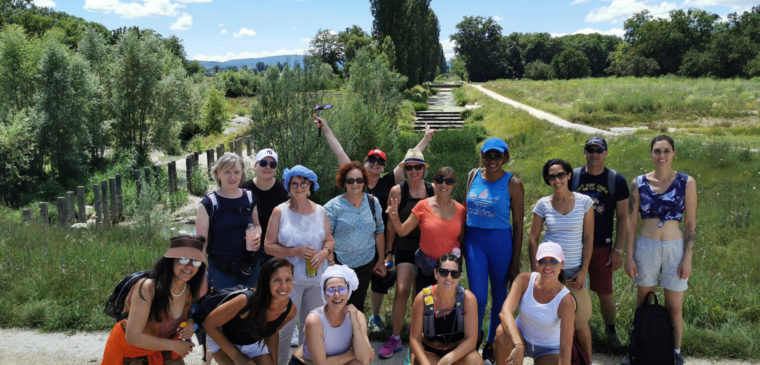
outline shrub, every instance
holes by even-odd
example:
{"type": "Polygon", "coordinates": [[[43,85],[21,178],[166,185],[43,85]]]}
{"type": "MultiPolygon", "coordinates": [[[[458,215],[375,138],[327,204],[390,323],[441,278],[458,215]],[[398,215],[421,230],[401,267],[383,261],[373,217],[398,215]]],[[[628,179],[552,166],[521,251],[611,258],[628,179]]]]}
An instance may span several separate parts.
{"type": "Polygon", "coordinates": [[[227,117],[224,112],[225,102],[222,92],[214,88],[210,88],[207,93],[206,100],[202,110],[202,128],[206,134],[220,133],[223,131],[226,120],[227,122],[227,117]]]}
{"type": "Polygon", "coordinates": [[[591,72],[590,70],[588,57],[583,52],[570,48],[571,49],[566,49],[552,59],[551,65],[555,76],[560,79],[582,78],[589,76],[591,72]]]}
{"type": "Polygon", "coordinates": [[[540,60],[536,60],[526,65],[525,69],[524,78],[535,80],[548,80],[553,78],[554,72],[552,66],[540,60]]]}
{"type": "Polygon", "coordinates": [[[419,102],[413,102],[412,104],[415,111],[423,111],[428,109],[428,105],[427,103],[419,102]]]}
{"type": "Polygon", "coordinates": [[[189,185],[189,192],[196,196],[202,196],[208,191],[209,180],[203,168],[199,166],[193,170],[193,171],[189,185]]]}

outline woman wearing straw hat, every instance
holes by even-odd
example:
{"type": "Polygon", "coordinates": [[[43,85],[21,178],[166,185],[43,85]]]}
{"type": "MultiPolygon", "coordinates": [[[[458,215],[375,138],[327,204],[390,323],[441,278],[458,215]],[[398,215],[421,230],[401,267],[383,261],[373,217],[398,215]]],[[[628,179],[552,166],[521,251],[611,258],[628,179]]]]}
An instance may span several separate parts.
{"type": "Polygon", "coordinates": [[[169,249],[154,265],[146,277],[134,285],[125,302],[125,312],[129,312],[128,317],[116,323],[110,334],[105,347],[102,365],[120,365],[135,362],[147,364],[185,364],[181,359],[192,351],[193,343],[189,341],[194,332],[194,326],[188,315],[192,303],[198,299],[206,267],[206,258],[202,251],[205,240],[201,237],[183,235],[171,238],[169,249]],[[179,327],[181,322],[190,322],[185,327],[179,327]]]}
{"type": "MultiPolygon", "coordinates": [[[[294,265],[294,284],[290,297],[299,310],[300,338],[299,343],[303,343],[303,325],[309,312],[320,305],[320,277],[326,268],[328,259],[333,257],[334,243],[325,208],[309,200],[309,196],[318,189],[317,175],[311,170],[298,164],[290,169],[285,169],[283,175],[285,186],[291,198],[275,208],[270,219],[265,242],[265,251],[275,257],[285,257],[294,265]]],[[[278,365],[287,365],[289,346],[296,324],[294,320],[287,323],[279,332],[278,365]]]]}

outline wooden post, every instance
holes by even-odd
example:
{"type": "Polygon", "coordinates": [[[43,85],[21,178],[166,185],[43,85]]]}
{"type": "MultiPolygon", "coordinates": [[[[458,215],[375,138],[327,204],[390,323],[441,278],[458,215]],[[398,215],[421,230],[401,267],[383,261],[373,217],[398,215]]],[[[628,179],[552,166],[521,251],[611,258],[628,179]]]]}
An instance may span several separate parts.
{"type": "Polygon", "coordinates": [[[209,150],[206,150],[207,164],[207,168],[209,175],[214,164],[214,150],[212,149],[207,149],[209,150]]]}
{"type": "Polygon", "coordinates": [[[116,186],[117,208],[117,213],[116,219],[118,223],[124,220],[124,204],[123,200],[122,181],[122,175],[117,173],[115,178],[116,186]]]}
{"type": "Polygon", "coordinates": [[[143,171],[145,186],[151,185],[151,172],[150,167],[145,167],[143,171]]]}
{"type": "MultiPolygon", "coordinates": [[[[152,167],[153,171],[153,175],[155,183],[157,186],[160,185],[160,167],[156,165],[155,165],[152,167]]],[[[159,191],[160,193],[160,190],[159,191]]]]}
{"type": "Polygon", "coordinates": [[[58,219],[59,225],[64,226],[66,225],[66,201],[65,197],[58,197],[57,199],[58,219]]]}
{"type": "Polygon", "coordinates": [[[244,141],[245,141],[246,151],[246,155],[251,156],[252,156],[251,150],[252,151],[251,141],[250,137],[246,137],[244,141]]]}
{"type": "Polygon", "coordinates": [[[77,197],[77,203],[78,209],[77,222],[82,223],[87,223],[87,218],[85,200],[85,190],[84,186],[78,186],[76,191],[77,197]]]}
{"type": "Polygon", "coordinates": [[[235,141],[231,141],[227,144],[229,145],[229,152],[235,153],[236,151],[235,145],[235,141]]]}
{"type": "Polygon", "coordinates": [[[101,198],[103,217],[103,221],[102,221],[104,225],[110,225],[111,220],[110,219],[110,213],[109,204],[108,181],[105,180],[101,182],[101,198]]]}
{"type": "Polygon", "coordinates": [[[176,167],[176,163],[175,161],[171,161],[168,165],[169,190],[170,194],[174,193],[177,189],[177,180],[176,167]]]}
{"type": "Polygon", "coordinates": [[[194,167],[200,166],[199,165],[199,152],[193,152],[194,167]]]}
{"type": "Polygon", "coordinates": [[[95,217],[96,223],[101,224],[103,223],[103,211],[101,202],[101,198],[100,185],[95,183],[92,187],[93,187],[93,202],[95,209],[95,217]]]}
{"type": "Polygon", "coordinates": [[[30,222],[32,219],[32,212],[31,208],[23,208],[22,211],[23,222],[30,222]]]}
{"type": "Polygon", "coordinates": [[[133,177],[135,181],[136,189],[136,193],[138,200],[141,196],[142,192],[142,186],[141,171],[138,169],[134,170],[133,171],[133,177]]]}
{"type": "Polygon", "coordinates": [[[40,212],[39,217],[40,217],[40,221],[46,225],[50,223],[49,221],[48,204],[47,202],[40,202],[39,205],[40,212]]]}
{"type": "Polygon", "coordinates": [[[72,191],[67,191],[66,194],[66,223],[67,225],[72,224],[75,220],[75,213],[74,192],[72,191]]]}
{"type": "Polygon", "coordinates": [[[224,144],[221,144],[217,146],[216,151],[216,157],[215,161],[218,161],[223,155],[225,151],[224,146],[224,144]]]}
{"type": "Polygon", "coordinates": [[[192,156],[188,156],[186,159],[186,179],[187,179],[186,183],[186,187],[189,192],[191,188],[191,182],[193,171],[193,163],[194,161],[192,156]]]}
{"type": "Polygon", "coordinates": [[[110,214],[110,220],[112,224],[118,223],[118,207],[116,187],[116,183],[115,178],[110,178],[108,182],[109,190],[110,214]]]}
{"type": "Polygon", "coordinates": [[[236,153],[241,156],[243,156],[243,141],[241,138],[237,138],[239,139],[236,139],[236,153]]]}

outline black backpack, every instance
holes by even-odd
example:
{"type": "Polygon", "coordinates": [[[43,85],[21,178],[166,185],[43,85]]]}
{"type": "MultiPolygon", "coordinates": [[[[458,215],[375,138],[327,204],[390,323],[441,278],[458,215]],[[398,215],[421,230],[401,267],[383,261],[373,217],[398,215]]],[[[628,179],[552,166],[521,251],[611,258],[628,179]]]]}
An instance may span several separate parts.
{"type": "Polygon", "coordinates": [[[661,364],[672,365],[674,361],[674,348],[673,327],[670,316],[665,307],[659,305],[656,294],[653,292],[648,293],[644,301],[635,313],[632,330],[630,338],[630,344],[629,355],[632,365],[640,364],[655,365],[661,364]],[[650,303],[650,296],[654,298],[654,302],[650,303]]]}
{"type": "Polygon", "coordinates": [[[128,317],[128,312],[124,312],[125,302],[126,298],[134,285],[141,279],[147,277],[148,273],[147,271],[138,271],[127,276],[122,280],[119,283],[113,291],[105,305],[104,313],[118,322],[128,317]]]}
{"type": "Polygon", "coordinates": [[[243,285],[237,285],[233,287],[220,289],[212,293],[210,292],[201,298],[195,310],[190,314],[194,321],[198,326],[195,332],[196,337],[199,343],[203,345],[203,361],[206,362],[206,333],[202,326],[203,322],[210,313],[219,306],[224,303],[240,294],[244,294],[250,291],[252,296],[252,289],[249,288],[243,285]]]}

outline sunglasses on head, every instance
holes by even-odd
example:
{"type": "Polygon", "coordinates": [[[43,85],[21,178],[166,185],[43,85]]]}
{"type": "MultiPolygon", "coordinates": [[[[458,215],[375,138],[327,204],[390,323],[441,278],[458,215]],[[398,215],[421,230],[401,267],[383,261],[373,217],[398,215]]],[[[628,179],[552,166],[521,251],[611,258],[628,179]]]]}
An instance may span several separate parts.
{"type": "Polygon", "coordinates": [[[442,176],[437,176],[434,178],[434,182],[437,184],[446,184],[452,186],[456,183],[455,179],[451,178],[445,178],[442,176]]]}
{"type": "Polygon", "coordinates": [[[381,165],[385,165],[385,160],[374,155],[367,158],[367,162],[371,164],[375,163],[376,164],[381,165]]]}
{"type": "Polygon", "coordinates": [[[327,297],[331,297],[335,295],[337,293],[336,292],[341,295],[347,295],[348,293],[348,287],[346,286],[341,286],[336,288],[334,287],[327,288],[325,289],[325,293],[327,297]]]}
{"type": "Polygon", "coordinates": [[[261,167],[267,167],[267,165],[273,169],[277,168],[278,164],[274,161],[261,160],[260,159],[259,164],[261,167]]]}
{"type": "Polygon", "coordinates": [[[418,164],[420,165],[405,165],[404,168],[407,171],[418,170],[418,171],[422,169],[425,166],[422,164],[418,164]]]}
{"type": "Polygon", "coordinates": [[[356,183],[357,184],[362,184],[364,183],[364,179],[361,177],[357,178],[347,178],[345,179],[345,183],[349,185],[356,183]]]}
{"type": "Polygon", "coordinates": [[[559,264],[559,262],[557,259],[551,258],[549,259],[543,258],[537,261],[539,265],[544,265],[548,263],[554,266],[559,264]]]}
{"type": "Polygon", "coordinates": [[[592,154],[602,154],[604,151],[604,149],[600,148],[586,147],[585,150],[587,153],[592,154]]]}
{"type": "Polygon", "coordinates": [[[450,274],[453,279],[459,279],[461,275],[461,271],[459,270],[453,270],[442,268],[438,268],[437,271],[440,276],[445,278],[446,277],[450,274]]]}
{"type": "Polygon", "coordinates": [[[550,181],[557,179],[561,179],[565,178],[568,174],[569,173],[562,171],[564,172],[560,172],[557,174],[548,174],[547,176],[547,180],[550,181]]]}
{"type": "Polygon", "coordinates": [[[192,265],[197,268],[201,266],[202,262],[202,261],[197,260],[188,258],[179,258],[178,260],[179,264],[183,265],[187,265],[191,263],[192,260],[192,265]]]}

